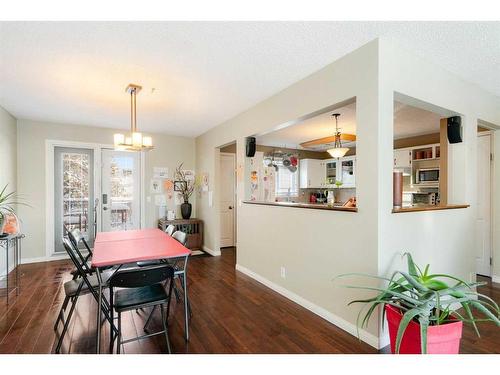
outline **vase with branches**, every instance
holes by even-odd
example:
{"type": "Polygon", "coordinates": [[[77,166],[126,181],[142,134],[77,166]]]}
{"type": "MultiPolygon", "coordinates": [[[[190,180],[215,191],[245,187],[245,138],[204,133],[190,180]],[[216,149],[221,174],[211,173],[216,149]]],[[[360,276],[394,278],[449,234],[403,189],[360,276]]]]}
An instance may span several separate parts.
{"type": "Polygon", "coordinates": [[[191,203],[189,203],[189,199],[194,192],[196,187],[196,183],[193,175],[191,175],[182,169],[184,163],[181,163],[177,168],[176,166],[175,175],[176,183],[178,187],[178,191],[182,196],[184,203],[181,204],[181,214],[184,219],[188,219],[191,217],[192,207],[191,203]]]}

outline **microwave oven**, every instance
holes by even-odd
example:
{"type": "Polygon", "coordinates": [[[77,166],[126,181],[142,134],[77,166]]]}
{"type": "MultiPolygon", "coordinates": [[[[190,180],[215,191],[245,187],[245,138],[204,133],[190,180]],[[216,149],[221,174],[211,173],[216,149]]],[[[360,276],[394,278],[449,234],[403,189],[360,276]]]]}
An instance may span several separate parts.
{"type": "Polygon", "coordinates": [[[416,179],[415,183],[420,184],[434,184],[434,185],[439,183],[439,168],[424,168],[420,169],[417,169],[416,174],[416,179]]]}

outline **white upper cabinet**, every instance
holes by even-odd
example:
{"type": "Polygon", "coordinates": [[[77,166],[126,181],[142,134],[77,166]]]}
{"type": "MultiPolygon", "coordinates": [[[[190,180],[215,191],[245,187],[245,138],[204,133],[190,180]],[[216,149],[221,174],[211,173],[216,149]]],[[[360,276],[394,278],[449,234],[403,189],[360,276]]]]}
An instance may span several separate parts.
{"type": "Polygon", "coordinates": [[[300,188],[322,188],[326,186],[326,180],[325,182],[326,172],[326,163],[324,160],[310,159],[301,159],[300,162],[299,173],[300,171],[300,188]]]}
{"type": "Polygon", "coordinates": [[[355,188],[355,176],[356,160],[355,156],[348,157],[341,158],[338,163],[340,164],[341,172],[341,177],[340,181],[342,181],[342,187],[347,188],[355,188]]]}
{"type": "Polygon", "coordinates": [[[412,155],[412,151],[408,149],[398,149],[394,150],[394,168],[410,168],[411,166],[412,155]]]}

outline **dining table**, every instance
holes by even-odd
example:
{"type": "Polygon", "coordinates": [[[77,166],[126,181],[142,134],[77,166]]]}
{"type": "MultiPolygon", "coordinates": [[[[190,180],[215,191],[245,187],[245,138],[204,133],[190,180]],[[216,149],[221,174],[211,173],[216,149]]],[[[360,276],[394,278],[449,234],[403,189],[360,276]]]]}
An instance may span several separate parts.
{"type": "MultiPolygon", "coordinates": [[[[155,228],[142,229],[123,231],[99,232],[96,236],[91,264],[96,271],[98,282],[98,301],[96,347],[97,353],[100,353],[101,329],[101,321],[103,302],[103,291],[104,285],[102,281],[101,271],[105,268],[116,265],[115,272],[123,265],[141,261],[162,260],[176,261],[180,260],[184,260],[184,273],[186,270],[188,257],[191,255],[191,251],[166,233],[159,229],[155,228]]],[[[183,279],[184,298],[185,328],[185,338],[189,341],[189,322],[187,288],[187,273],[183,279]]]]}

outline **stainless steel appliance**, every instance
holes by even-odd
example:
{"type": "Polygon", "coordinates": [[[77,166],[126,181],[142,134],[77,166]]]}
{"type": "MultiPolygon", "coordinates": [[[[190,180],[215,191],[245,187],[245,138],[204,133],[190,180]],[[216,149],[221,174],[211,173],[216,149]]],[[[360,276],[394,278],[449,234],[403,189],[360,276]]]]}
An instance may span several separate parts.
{"type": "Polygon", "coordinates": [[[439,182],[439,167],[434,167],[436,168],[425,168],[417,169],[416,173],[415,182],[416,184],[425,185],[437,185],[439,182]]]}
{"type": "Polygon", "coordinates": [[[413,192],[412,195],[412,205],[416,206],[421,205],[437,205],[439,202],[439,196],[437,192],[413,192]]]}

